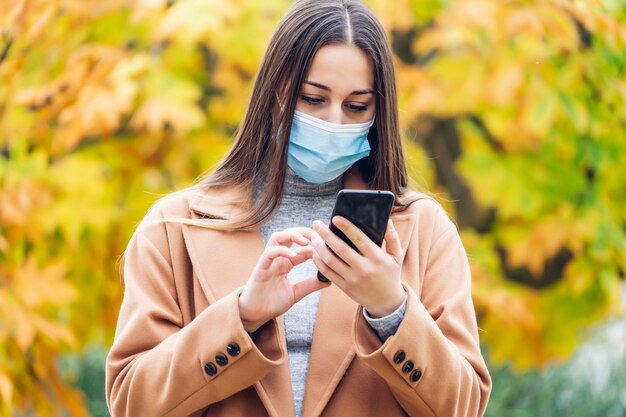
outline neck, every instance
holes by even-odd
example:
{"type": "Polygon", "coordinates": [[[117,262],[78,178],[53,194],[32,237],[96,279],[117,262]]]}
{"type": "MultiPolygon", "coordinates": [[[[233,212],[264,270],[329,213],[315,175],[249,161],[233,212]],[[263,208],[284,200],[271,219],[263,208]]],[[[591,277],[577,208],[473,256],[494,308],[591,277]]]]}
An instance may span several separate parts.
{"type": "Polygon", "coordinates": [[[343,186],[343,176],[340,176],[330,181],[319,184],[309,183],[297,175],[291,168],[287,167],[287,170],[285,180],[285,195],[302,196],[310,196],[335,195],[343,186]]]}
{"type": "MultiPolygon", "coordinates": [[[[291,168],[287,167],[285,178],[285,184],[284,195],[292,196],[311,197],[315,196],[336,195],[338,191],[342,189],[344,184],[343,175],[328,182],[320,184],[309,183],[295,173],[291,168]]],[[[254,188],[254,198],[257,202],[262,191],[267,185],[267,173],[266,171],[255,181],[254,188]]]]}

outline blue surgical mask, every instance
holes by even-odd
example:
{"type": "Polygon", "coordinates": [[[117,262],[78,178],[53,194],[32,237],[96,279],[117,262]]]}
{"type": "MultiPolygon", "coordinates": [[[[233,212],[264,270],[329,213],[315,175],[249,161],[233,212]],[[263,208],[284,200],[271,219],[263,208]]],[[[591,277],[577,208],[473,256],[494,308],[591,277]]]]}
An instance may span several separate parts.
{"type": "Polygon", "coordinates": [[[374,120],[365,123],[355,124],[338,124],[327,122],[296,110],[294,115],[290,133],[290,140],[288,152],[288,165],[295,173],[308,182],[318,184],[328,182],[340,176],[359,160],[369,155],[371,150],[367,137],[374,120]]]}

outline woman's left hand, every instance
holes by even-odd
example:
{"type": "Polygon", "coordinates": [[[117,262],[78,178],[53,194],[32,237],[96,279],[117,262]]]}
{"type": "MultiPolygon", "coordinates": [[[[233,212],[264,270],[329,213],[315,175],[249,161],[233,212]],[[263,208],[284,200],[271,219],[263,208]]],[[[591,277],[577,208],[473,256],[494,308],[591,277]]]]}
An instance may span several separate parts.
{"type": "Polygon", "coordinates": [[[315,221],[312,226],[317,235],[313,237],[312,243],[315,250],[312,258],[319,271],[357,303],[361,305],[374,317],[382,317],[392,313],[403,303],[405,291],[401,284],[400,276],[403,259],[403,254],[398,235],[391,220],[389,220],[382,248],[378,246],[359,229],[346,219],[340,216],[335,216],[332,221],[354,244],[360,252],[355,251],[338,237],[322,221],[315,221]]]}

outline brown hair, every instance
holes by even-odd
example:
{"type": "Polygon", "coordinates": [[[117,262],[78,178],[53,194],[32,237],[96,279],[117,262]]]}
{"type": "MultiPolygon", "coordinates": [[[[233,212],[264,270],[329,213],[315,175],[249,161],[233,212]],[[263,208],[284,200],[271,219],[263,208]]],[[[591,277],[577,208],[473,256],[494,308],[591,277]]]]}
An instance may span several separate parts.
{"type": "Polygon", "coordinates": [[[399,200],[406,190],[408,178],[402,147],[398,117],[396,85],[390,45],[382,27],[368,7],[358,0],[300,0],[295,3],[278,24],[260,66],[245,116],[238,131],[234,145],[213,173],[205,177],[197,186],[201,188],[218,188],[226,186],[246,186],[251,190],[256,179],[263,175],[267,182],[257,201],[244,217],[220,224],[216,228],[233,230],[250,228],[269,218],[278,207],[282,198],[287,167],[289,136],[292,119],[302,84],[317,51],[326,44],[345,44],[357,46],[368,55],[373,65],[376,108],[375,122],[368,136],[371,154],[357,163],[365,180],[371,188],[391,191],[396,195],[395,210],[402,210],[410,203],[399,200]],[[266,166],[265,161],[273,161],[266,166]]]}

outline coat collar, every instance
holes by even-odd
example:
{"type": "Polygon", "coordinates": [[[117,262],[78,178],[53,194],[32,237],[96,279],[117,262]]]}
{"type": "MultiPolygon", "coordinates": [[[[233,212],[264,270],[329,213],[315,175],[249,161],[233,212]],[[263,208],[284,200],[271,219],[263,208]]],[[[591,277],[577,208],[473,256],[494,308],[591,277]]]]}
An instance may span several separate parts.
{"type": "Polygon", "coordinates": [[[246,190],[242,186],[211,190],[202,190],[194,193],[190,200],[189,207],[192,213],[203,218],[228,219],[232,219],[244,213],[252,204],[252,200],[251,193],[246,190]]]}
{"type": "MultiPolygon", "coordinates": [[[[303,415],[307,417],[320,416],[355,355],[352,338],[352,322],[358,305],[335,286],[331,286],[321,291],[307,378],[303,409],[303,415]],[[330,337],[334,343],[326,343],[330,337]]],[[[184,225],[183,234],[194,271],[208,302],[212,303],[245,284],[258,258],[265,248],[259,228],[244,231],[226,232],[184,225]]],[[[243,214],[251,203],[251,192],[240,187],[194,194],[190,202],[191,215],[203,218],[232,219],[243,214]]],[[[294,405],[287,360],[279,368],[254,385],[270,416],[293,416],[294,405]]],[[[394,223],[399,234],[402,245],[405,250],[413,227],[413,215],[400,213],[393,216],[394,223]]],[[[367,185],[355,169],[350,169],[344,178],[344,188],[367,189],[367,185]]],[[[284,328],[280,334],[284,338],[284,328]]],[[[282,327],[282,316],[279,320],[282,327]]]]}

